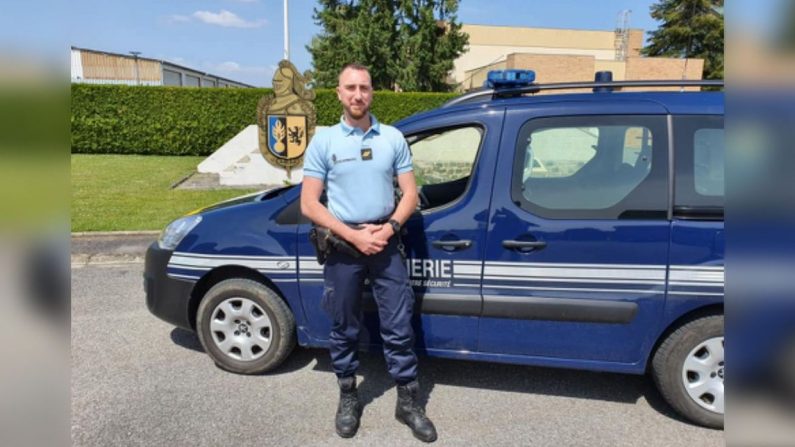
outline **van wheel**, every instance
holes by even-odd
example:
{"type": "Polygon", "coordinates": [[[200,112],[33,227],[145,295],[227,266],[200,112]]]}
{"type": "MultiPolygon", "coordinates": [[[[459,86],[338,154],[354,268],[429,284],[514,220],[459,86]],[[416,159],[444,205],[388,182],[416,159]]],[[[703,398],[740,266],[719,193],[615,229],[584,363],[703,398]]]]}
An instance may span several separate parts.
{"type": "Polygon", "coordinates": [[[273,291],[261,283],[245,279],[230,279],[218,283],[207,292],[200,303],[197,313],[197,332],[203,348],[219,367],[231,372],[243,374],[253,374],[271,371],[280,365],[290,353],[295,345],[296,338],[294,317],[286,303],[273,291]]]}
{"type": "Polygon", "coordinates": [[[666,401],[679,413],[695,423],[712,428],[722,428],[724,423],[724,318],[721,314],[699,318],[684,324],[668,336],[659,347],[654,355],[652,363],[652,375],[659,390],[666,401]]]}

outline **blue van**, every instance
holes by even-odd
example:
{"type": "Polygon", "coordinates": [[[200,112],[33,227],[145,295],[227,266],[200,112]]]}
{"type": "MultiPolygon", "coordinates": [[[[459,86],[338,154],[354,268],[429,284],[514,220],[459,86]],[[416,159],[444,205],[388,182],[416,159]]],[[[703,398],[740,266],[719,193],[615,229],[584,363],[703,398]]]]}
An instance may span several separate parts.
{"type": "MultiPolygon", "coordinates": [[[[418,353],[439,357],[651,375],[665,399],[683,416],[704,426],[723,427],[724,404],[724,124],[724,93],[699,89],[723,84],[706,81],[620,81],[564,84],[502,83],[462,96],[437,109],[406,118],[396,124],[411,146],[420,193],[420,207],[406,224],[407,267],[416,296],[415,328],[418,353]],[[674,84],[680,91],[649,91],[674,84]],[[567,93],[584,87],[593,91],[567,93]],[[554,94],[532,95],[547,89],[554,94]]],[[[147,251],[144,277],[148,309],[167,322],[196,332],[207,353],[221,368],[238,373],[258,373],[278,368],[297,343],[306,347],[327,347],[331,322],[320,306],[324,278],[308,237],[310,223],[299,213],[300,186],[285,186],[217,204],[173,221],[147,251]]],[[[363,297],[367,323],[360,339],[364,350],[380,343],[374,303],[368,295],[363,297]]]]}

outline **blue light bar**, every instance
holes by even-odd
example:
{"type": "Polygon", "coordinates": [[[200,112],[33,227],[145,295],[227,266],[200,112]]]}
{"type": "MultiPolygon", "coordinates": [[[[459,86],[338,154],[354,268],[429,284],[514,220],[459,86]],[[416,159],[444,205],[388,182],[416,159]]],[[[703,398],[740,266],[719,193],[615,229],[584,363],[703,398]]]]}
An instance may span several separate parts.
{"type": "Polygon", "coordinates": [[[535,72],[532,70],[509,69],[505,70],[490,70],[484,83],[484,87],[496,89],[522,87],[532,84],[535,79],[535,72]]]}

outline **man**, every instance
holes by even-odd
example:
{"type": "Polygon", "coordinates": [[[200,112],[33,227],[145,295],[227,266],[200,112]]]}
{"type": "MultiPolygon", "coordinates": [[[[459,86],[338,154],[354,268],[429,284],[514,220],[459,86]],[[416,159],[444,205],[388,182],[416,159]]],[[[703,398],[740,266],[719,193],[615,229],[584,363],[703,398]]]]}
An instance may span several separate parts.
{"type": "Polygon", "coordinates": [[[416,209],[418,198],[409,148],[401,133],[393,127],[379,123],[369,111],[372,100],[371,78],[367,68],[357,64],[347,64],[340,72],[336,91],[344,112],[340,123],[316,134],[307,149],[304,162],[304,177],[301,196],[301,212],[317,225],[325,227],[357,248],[363,255],[358,258],[342,252],[331,252],[325,264],[323,305],[333,321],[330,337],[330,351],[333,369],[338,378],[340,397],[335,423],[337,433],[345,438],[354,436],[358,428],[362,409],[358,399],[355,374],[359,364],[357,351],[360,326],[360,303],[365,279],[369,279],[378,309],[383,347],[389,372],[397,384],[396,418],[410,427],[415,437],[430,443],[437,437],[434,425],[426,416],[418,402],[417,359],[413,349],[414,335],[411,325],[414,297],[399,248],[400,228],[416,209]],[[403,194],[395,207],[393,176],[397,176],[397,182],[403,194]],[[319,203],[325,186],[328,208],[319,203]]]}

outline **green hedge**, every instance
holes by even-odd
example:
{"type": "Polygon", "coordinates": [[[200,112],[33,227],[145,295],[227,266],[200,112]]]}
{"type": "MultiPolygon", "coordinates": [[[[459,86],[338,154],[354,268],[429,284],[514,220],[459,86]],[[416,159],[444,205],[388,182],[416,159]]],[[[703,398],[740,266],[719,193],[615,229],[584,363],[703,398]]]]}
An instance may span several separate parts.
{"type": "MultiPolygon", "coordinates": [[[[157,87],[71,84],[71,148],[73,153],[109,153],[175,155],[206,155],[210,154],[248,125],[256,123],[256,106],[261,97],[271,93],[271,89],[157,87]]],[[[437,107],[456,95],[435,93],[407,93],[377,92],[372,111],[382,122],[391,123],[417,112],[437,107]]],[[[339,120],[341,109],[333,90],[318,90],[315,102],[319,125],[331,125],[339,120]]]]}

